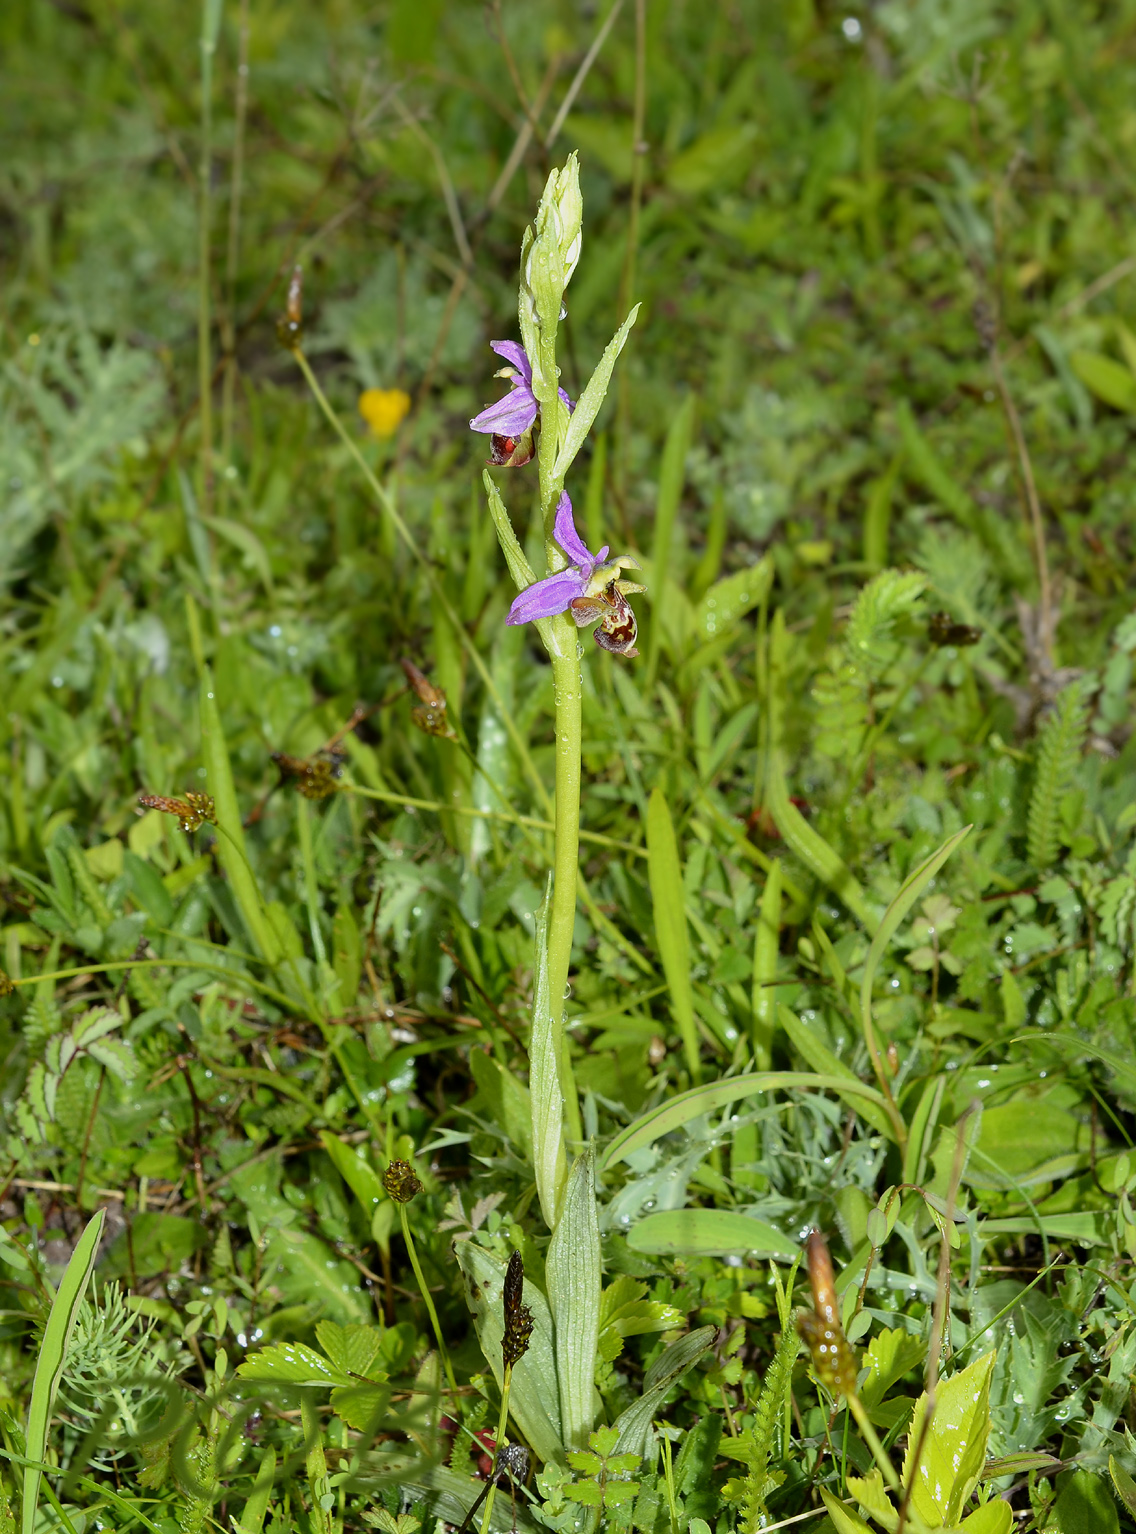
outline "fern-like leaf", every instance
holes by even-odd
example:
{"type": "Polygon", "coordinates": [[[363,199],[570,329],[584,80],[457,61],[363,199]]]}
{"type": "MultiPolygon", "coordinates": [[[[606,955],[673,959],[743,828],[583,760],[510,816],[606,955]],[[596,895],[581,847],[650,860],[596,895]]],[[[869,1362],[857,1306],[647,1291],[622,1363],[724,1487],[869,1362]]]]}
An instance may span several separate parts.
{"type": "Polygon", "coordinates": [[[767,1511],[766,1500],[784,1478],[783,1473],[769,1470],[769,1463],[790,1387],[793,1366],[801,1344],[794,1326],[785,1326],[780,1344],[768,1370],[755,1409],[753,1425],[747,1430],[747,1473],[744,1480],[739,1528],[743,1534],[755,1534],[763,1525],[767,1511]]]}
{"type": "Polygon", "coordinates": [[[1040,873],[1052,866],[1059,851],[1060,801],[1071,785],[1081,756],[1088,719],[1087,690],[1083,681],[1077,681],[1066,687],[1059,695],[1049,716],[1043,725],[1038,746],[1036,776],[1029,807],[1027,850],[1030,864],[1040,873]]]}
{"type": "Polygon", "coordinates": [[[888,569],[882,572],[864,587],[857,598],[844,635],[845,651],[852,665],[869,680],[876,680],[894,659],[896,651],[894,628],[897,621],[913,613],[927,584],[925,575],[888,569]]]}

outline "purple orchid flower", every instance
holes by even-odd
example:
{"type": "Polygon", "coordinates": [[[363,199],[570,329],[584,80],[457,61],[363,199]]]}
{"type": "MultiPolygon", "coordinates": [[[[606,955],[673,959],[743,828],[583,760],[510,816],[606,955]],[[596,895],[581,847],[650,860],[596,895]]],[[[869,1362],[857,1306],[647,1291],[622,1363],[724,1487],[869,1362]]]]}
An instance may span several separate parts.
{"type": "MultiPolygon", "coordinates": [[[[524,349],[519,343],[511,341],[491,341],[491,348],[511,365],[495,375],[510,379],[511,387],[508,394],[473,418],[469,424],[472,431],[516,440],[524,437],[535,424],[539,411],[539,404],[532,390],[532,369],[524,349]]],[[[561,387],[558,394],[571,412],[575,404],[561,387]]]]}
{"type": "Polygon", "coordinates": [[[595,556],[587,550],[576,529],[569,494],[561,492],[554,523],[554,539],[572,562],[568,568],[538,581],[515,597],[506,620],[511,626],[570,612],[579,628],[600,621],[594,637],[599,646],[627,656],[635,656],[636,621],[625,596],[647,589],[641,585],[621,578],[624,567],[638,568],[637,561],[626,555],[608,561],[609,546],[604,545],[595,556]]]}

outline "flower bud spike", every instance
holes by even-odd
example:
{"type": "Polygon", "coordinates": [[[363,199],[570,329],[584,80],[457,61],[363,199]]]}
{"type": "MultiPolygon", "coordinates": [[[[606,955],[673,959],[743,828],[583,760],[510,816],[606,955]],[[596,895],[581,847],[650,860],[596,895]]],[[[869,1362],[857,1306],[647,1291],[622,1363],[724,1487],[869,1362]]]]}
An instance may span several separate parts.
{"type": "Polygon", "coordinates": [[[399,1159],[391,1161],[382,1177],[383,1187],[393,1201],[401,1205],[408,1204],[422,1189],[422,1185],[409,1162],[399,1159]]]}

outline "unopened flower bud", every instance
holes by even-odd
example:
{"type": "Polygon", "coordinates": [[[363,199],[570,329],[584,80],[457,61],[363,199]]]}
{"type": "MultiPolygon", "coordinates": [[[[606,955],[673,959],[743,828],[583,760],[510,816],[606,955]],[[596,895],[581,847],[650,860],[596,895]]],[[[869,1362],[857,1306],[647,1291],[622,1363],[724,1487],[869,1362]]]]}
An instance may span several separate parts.
{"type": "Polygon", "coordinates": [[[857,1389],[858,1369],[855,1355],[844,1335],[840,1320],[831,1262],[825,1237],[815,1228],[809,1235],[806,1246],[808,1268],[814,1303],[814,1313],[803,1312],[798,1318],[797,1329],[810,1351],[816,1376],[833,1394],[854,1395],[857,1389]]]}
{"type": "Polygon", "coordinates": [[[563,167],[549,173],[538,211],[531,242],[526,241],[523,266],[523,285],[529,294],[540,325],[554,331],[561,314],[563,294],[579,261],[582,245],[582,206],[577,157],[573,152],[563,167]]]}

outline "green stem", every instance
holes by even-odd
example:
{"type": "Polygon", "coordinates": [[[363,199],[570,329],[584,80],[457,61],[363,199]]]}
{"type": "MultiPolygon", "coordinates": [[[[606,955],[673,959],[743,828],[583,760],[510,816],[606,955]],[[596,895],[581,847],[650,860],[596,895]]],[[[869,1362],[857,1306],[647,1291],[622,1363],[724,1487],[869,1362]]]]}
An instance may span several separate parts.
{"type": "Polygon", "coordinates": [[[507,1423],[509,1398],[511,1386],[512,1366],[506,1365],[503,1373],[501,1406],[496,1436],[496,1444],[489,1488],[483,1513],[481,1534],[489,1534],[491,1516],[497,1483],[497,1475],[501,1449],[504,1445],[507,1423]]]}
{"type": "Polygon", "coordinates": [[[406,1204],[399,1203],[399,1213],[403,1237],[420,1292],[427,1309],[445,1372],[455,1410],[457,1405],[458,1392],[452,1365],[442,1335],[439,1319],[422,1270],[410,1229],[406,1204]]]}
{"type": "Polygon", "coordinates": [[[200,428],[200,503],[203,516],[212,515],[213,479],[212,442],[212,385],[210,261],[212,151],[212,109],[213,61],[216,44],[216,33],[212,25],[214,6],[204,0],[200,41],[201,57],[201,151],[199,169],[198,331],[198,357],[200,428]]]}
{"type": "Polygon", "coordinates": [[[857,1396],[846,1397],[848,1407],[855,1418],[862,1434],[876,1462],[888,1483],[895,1492],[900,1493],[902,1489],[899,1477],[870,1421],[867,1412],[857,1396]]]}
{"type": "Polygon", "coordinates": [[[579,1141],[583,1138],[582,1122],[564,1029],[564,1013],[576,911],[579,840],[582,731],[580,663],[575,623],[565,615],[555,621],[554,637],[560,641],[559,652],[552,654],[556,718],[554,876],[548,935],[548,966],[550,1010],[557,1039],[559,1072],[565,1107],[567,1137],[579,1141]]]}

